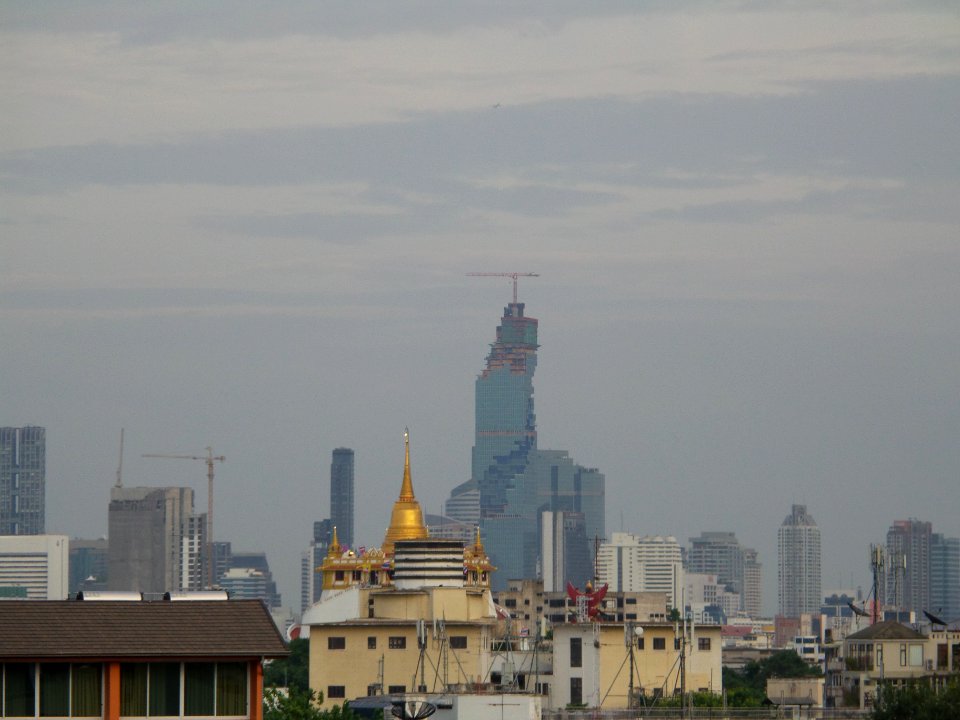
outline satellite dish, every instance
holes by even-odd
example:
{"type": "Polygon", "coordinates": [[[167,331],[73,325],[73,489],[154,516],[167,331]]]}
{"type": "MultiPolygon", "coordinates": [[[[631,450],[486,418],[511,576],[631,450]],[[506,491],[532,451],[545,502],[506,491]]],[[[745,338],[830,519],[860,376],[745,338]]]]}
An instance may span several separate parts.
{"type": "Polygon", "coordinates": [[[634,626],[634,634],[637,636],[642,636],[644,632],[643,627],[638,625],[634,626]]]}
{"type": "Polygon", "coordinates": [[[945,626],[949,624],[940,619],[940,618],[925,610],[924,609],[923,613],[930,622],[934,624],[945,626]]]}
{"type": "Polygon", "coordinates": [[[424,700],[410,700],[405,702],[401,701],[395,702],[391,710],[391,714],[395,717],[402,720],[420,720],[432,716],[437,710],[436,706],[431,703],[424,700]]]}
{"type": "Polygon", "coordinates": [[[855,614],[862,617],[869,616],[869,613],[862,609],[855,606],[852,602],[848,601],[848,605],[855,614]]]}

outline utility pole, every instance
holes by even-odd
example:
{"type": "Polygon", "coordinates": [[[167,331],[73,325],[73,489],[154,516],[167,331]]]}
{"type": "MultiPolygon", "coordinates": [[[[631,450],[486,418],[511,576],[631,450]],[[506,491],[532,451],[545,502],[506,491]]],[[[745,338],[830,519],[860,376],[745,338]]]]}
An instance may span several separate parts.
{"type": "Polygon", "coordinates": [[[212,448],[206,446],[207,456],[161,454],[145,454],[141,457],[152,458],[183,459],[204,461],[207,465],[208,497],[206,558],[207,564],[207,580],[208,588],[212,588],[214,584],[213,567],[213,498],[214,462],[225,462],[225,456],[214,456],[212,448]]]}

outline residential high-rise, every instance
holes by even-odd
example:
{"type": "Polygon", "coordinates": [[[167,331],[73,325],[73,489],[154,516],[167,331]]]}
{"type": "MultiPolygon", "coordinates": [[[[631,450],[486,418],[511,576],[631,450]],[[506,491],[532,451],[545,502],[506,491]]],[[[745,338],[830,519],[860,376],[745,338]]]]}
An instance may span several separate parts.
{"type": "Polygon", "coordinates": [[[678,607],[681,599],[684,582],[682,551],[674,536],[647,536],[639,537],[629,533],[614,532],[609,543],[603,543],[600,547],[597,560],[599,581],[608,584],[611,591],[646,592],[662,592],[666,594],[668,607],[678,607]]]}
{"type": "Polygon", "coordinates": [[[798,618],[803,613],[818,613],[821,601],[821,538],[820,531],[811,515],[807,513],[806,506],[795,504],[778,531],[778,583],[779,615],[789,618],[798,618]]]}
{"type": "Polygon", "coordinates": [[[931,606],[930,584],[932,524],[928,522],[910,519],[894,521],[887,533],[887,546],[886,565],[887,587],[886,603],[897,608],[915,612],[921,618],[923,610],[929,610],[931,606]]]}
{"type": "Polygon", "coordinates": [[[707,531],[696,537],[690,539],[690,547],[687,553],[686,569],[692,573],[716,575],[719,584],[725,586],[727,590],[738,594],[742,594],[744,579],[744,552],[734,532],[707,531]]]}
{"type": "Polygon", "coordinates": [[[38,535],[45,533],[45,428],[34,426],[0,428],[0,535],[38,535]]]}
{"type": "Polygon", "coordinates": [[[931,535],[931,589],[930,610],[940,618],[952,623],[960,618],[960,538],[946,537],[938,532],[931,535]]]}
{"type": "Polygon", "coordinates": [[[733,532],[706,531],[698,537],[691,538],[686,560],[686,570],[691,573],[715,575],[719,584],[728,591],[737,594],[740,598],[739,609],[753,617],[759,617],[761,610],[761,569],[756,550],[742,546],[733,532]]]}
{"type": "Polygon", "coordinates": [[[333,450],[330,472],[330,518],[333,525],[337,527],[338,537],[344,546],[352,548],[354,541],[354,451],[349,448],[341,447],[333,450]]]}
{"type": "Polygon", "coordinates": [[[111,500],[108,510],[108,589],[155,593],[203,589],[198,580],[205,577],[203,551],[205,536],[206,514],[194,516],[194,490],[184,487],[130,487],[114,486],[111,490],[111,500]]]}
{"type": "Polygon", "coordinates": [[[752,618],[759,618],[762,614],[762,565],[759,561],[757,551],[751,548],[743,548],[744,566],[743,588],[741,594],[741,610],[752,618]]]}
{"type": "Polygon", "coordinates": [[[533,378],[536,362],[538,320],[525,316],[523,303],[512,302],[505,308],[483,370],[477,378],[475,388],[475,441],[472,453],[472,479],[456,488],[448,504],[448,514],[457,519],[466,519],[476,510],[472,493],[476,491],[480,523],[487,552],[499,570],[494,579],[498,590],[504,587],[509,579],[535,578],[541,555],[541,513],[566,511],[583,514],[585,542],[604,537],[604,476],[598,470],[576,465],[564,451],[538,449],[533,396],[533,378]]]}

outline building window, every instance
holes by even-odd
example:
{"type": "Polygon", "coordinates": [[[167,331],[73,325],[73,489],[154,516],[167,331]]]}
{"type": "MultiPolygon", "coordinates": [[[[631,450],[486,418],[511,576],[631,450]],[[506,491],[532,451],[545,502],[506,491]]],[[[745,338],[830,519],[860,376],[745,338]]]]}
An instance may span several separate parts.
{"type": "Polygon", "coordinates": [[[516,608],[517,603],[515,598],[504,598],[504,607],[511,608],[516,608]]]}
{"type": "Polygon", "coordinates": [[[674,650],[680,650],[681,646],[681,639],[679,638],[675,638],[674,641],[674,650]]]}
{"type": "Polygon", "coordinates": [[[909,656],[910,666],[915,667],[921,667],[923,664],[923,646],[919,644],[911,644],[909,648],[909,656]]]}
{"type": "Polygon", "coordinates": [[[449,647],[452,649],[467,649],[467,636],[451,636],[449,639],[449,647]]]}
{"type": "Polygon", "coordinates": [[[207,663],[185,663],[184,668],[184,714],[188,716],[210,716],[214,714],[214,689],[215,676],[214,665],[207,663]]]}
{"type": "Polygon", "coordinates": [[[900,644],[900,666],[907,666],[907,655],[906,644],[900,644]]]}
{"type": "Polygon", "coordinates": [[[332,636],[328,638],[328,650],[345,650],[345,637],[339,636],[332,636]]]}
{"type": "Polygon", "coordinates": [[[645,638],[641,637],[638,637],[636,643],[637,641],[637,649],[640,650],[644,650],[645,648],[645,638]]]}
{"type": "Polygon", "coordinates": [[[388,694],[402,694],[406,692],[406,688],[405,685],[388,685],[388,694]]]}
{"type": "Polygon", "coordinates": [[[25,663],[13,663],[3,666],[5,678],[3,698],[6,716],[24,716],[33,717],[35,713],[35,688],[34,665],[25,663]]]}
{"type": "Polygon", "coordinates": [[[150,716],[158,715],[175,716],[180,715],[180,663],[152,663],[149,667],[148,711],[150,716]]]}
{"type": "Polygon", "coordinates": [[[120,669],[120,715],[124,717],[168,716],[219,716],[235,717],[248,715],[248,694],[247,690],[248,668],[245,662],[206,663],[202,662],[181,663],[122,663],[120,669]],[[183,689],[181,703],[181,685],[183,689]]]}
{"type": "Polygon", "coordinates": [[[377,638],[374,636],[368,636],[367,641],[367,645],[368,649],[377,649],[377,638]]]}
{"type": "Polygon", "coordinates": [[[345,698],[345,686],[339,685],[332,685],[327,687],[327,698],[345,698]]]}
{"type": "Polygon", "coordinates": [[[570,667],[582,667],[582,639],[578,637],[570,638],[570,667]]]}
{"type": "Polygon", "coordinates": [[[583,705],[582,694],[582,678],[576,677],[570,677],[570,705],[583,705]]]}
{"type": "Polygon", "coordinates": [[[700,637],[698,640],[698,650],[705,651],[709,651],[711,648],[711,639],[709,638],[700,637]]]}
{"type": "Polygon", "coordinates": [[[406,637],[402,636],[390,636],[388,642],[388,647],[391,649],[406,649],[406,637]]]}
{"type": "Polygon", "coordinates": [[[665,650],[666,647],[665,638],[661,637],[654,637],[653,640],[653,650],[665,650]]]}

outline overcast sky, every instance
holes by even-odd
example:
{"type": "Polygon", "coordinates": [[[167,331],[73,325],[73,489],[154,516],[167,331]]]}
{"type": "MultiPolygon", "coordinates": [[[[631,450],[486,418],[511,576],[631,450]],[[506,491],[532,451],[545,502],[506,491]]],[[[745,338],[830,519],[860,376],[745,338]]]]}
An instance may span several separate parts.
{"type": "Polygon", "coordinates": [[[868,584],[868,544],[882,541],[892,520],[917,516],[948,535],[960,536],[960,14],[956,2],[670,2],[143,3],[1,2],[0,15],[0,424],[47,427],[47,531],[85,537],[104,536],[122,426],[126,431],[125,485],[193,485],[200,511],[207,507],[204,464],[141,458],[142,453],[201,454],[208,444],[228,460],[217,467],[215,534],[241,550],[265,550],[288,605],[299,608],[299,561],[316,520],[328,516],[330,451],[341,445],[356,449],[358,542],[379,546],[402,478],[403,428],[410,427],[415,491],[429,513],[470,473],[474,385],[512,285],[507,279],[466,277],[466,272],[538,272],[520,283],[520,298],[541,325],[535,400],[541,448],[561,449],[607,476],[607,529],[690,538],[705,530],[729,530],[761,553],[766,610],[776,611],[776,531],[794,502],[805,503],[822,530],[824,589],[868,584]]]}

